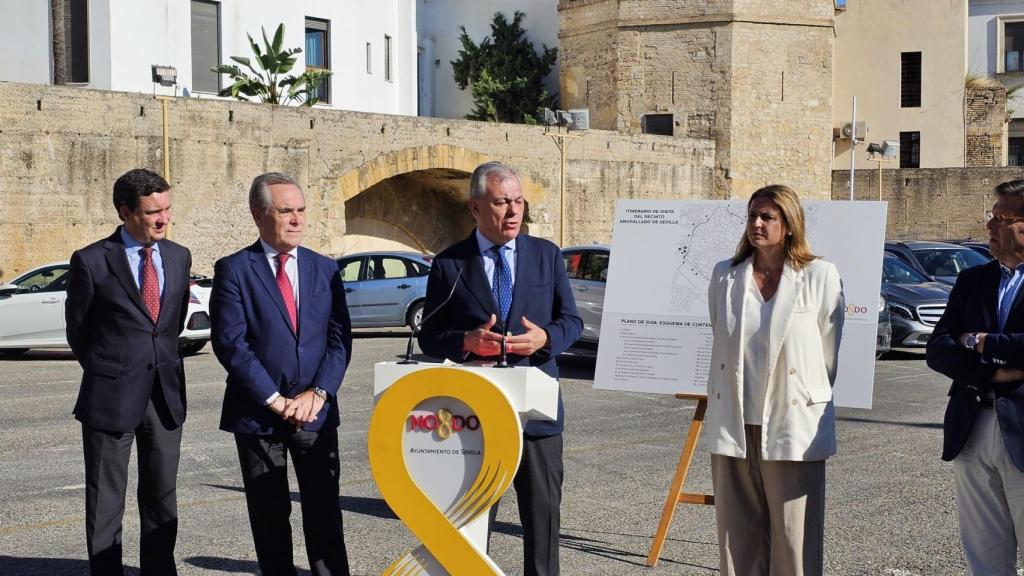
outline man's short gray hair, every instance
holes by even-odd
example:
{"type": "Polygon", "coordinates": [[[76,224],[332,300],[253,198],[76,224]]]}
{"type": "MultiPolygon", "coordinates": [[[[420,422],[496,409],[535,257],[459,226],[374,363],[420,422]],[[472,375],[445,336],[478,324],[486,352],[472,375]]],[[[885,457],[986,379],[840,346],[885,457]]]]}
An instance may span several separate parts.
{"type": "Polygon", "coordinates": [[[290,176],[286,174],[278,172],[270,172],[259,175],[252,182],[249,192],[249,206],[251,211],[258,211],[265,212],[271,208],[270,186],[280,184],[290,184],[295,186],[302,192],[301,186],[290,176]]]}
{"type": "Polygon", "coordinates": [[[479,165],[473,172],[470,179],[470,198],[477,198],[482,196],[486,193],[488,181],[493,178],[500,182],[514,178],[517,183],[521,183],[518,173],[514,168],[497,161],[492,161],[479,165]]]}

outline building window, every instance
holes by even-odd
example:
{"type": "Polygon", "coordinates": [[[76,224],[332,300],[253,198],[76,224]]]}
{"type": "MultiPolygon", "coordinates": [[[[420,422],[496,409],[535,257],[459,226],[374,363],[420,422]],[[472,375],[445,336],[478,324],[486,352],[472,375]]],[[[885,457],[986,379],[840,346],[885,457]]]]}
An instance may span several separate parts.
{"type": "Polygon", "coordinates": [[[64,0],[65,63],[68,76],[67,80],[72,83],[89,83],[88,24],[88,0],[64,0]]]}
{"type": "Polygon", "coordinates": [[[900,168],[920,168],[920,132],[900,132],[900,168]]]}
{"type": "Polygon", "coordinates": [[[366,74],[372,74],[372,46],[370,42],[366,42],[366,74]]]}
{"type": "Polygon", "coordinates": [[[1012,119],[1008,124],[1008,151],[1007,166],[1024,166],[1024,119],[1012,119]]]}
{"type": "Polygon", "coordinates": [[[901,54],[901,107],[921,107],[921,87],[922,83],[921,58],[921,52],[905,52],[901,54]]]}
{"type": "MultiPolygon", "coordinates": [[[[307,70],[330,70],[329,53],[329,21],[307,18],[305,25],[305,43],[306,65],[307,70]]],[[[312,95],[322,102],[330,103],[330,77],[322,79],[315,87],[312,95]]]]}
{"type": "Polygon", "coordinates": [[[191,30],[192,90],[198,92],[217,93],[221,88],[221,75],[210,70],[221,63],[220,46],[220,7],[219,3],[203,0],[191,0],[191,30]]]}
{"type": "Polygon", "coordinates": [[[1004,24],[1004,36],[1003,40],[1004,50],[1004,72],[1018,72],[1024,70],[1024,22],[1009,22],[1004,24]]]}
{"type": "Polygon", "coordinates": [[[385,80],[390,81],[392,80],[392,38],[386,34],[384,37],[384,72],[385,80]]]}
{"type": "Polygon", "coordinates": [[[643,133],[650,134],[672,136],[674,133],[674,119],[673,114],[647,114],[642,116],[641,121],[641,129],[643,133]]]}

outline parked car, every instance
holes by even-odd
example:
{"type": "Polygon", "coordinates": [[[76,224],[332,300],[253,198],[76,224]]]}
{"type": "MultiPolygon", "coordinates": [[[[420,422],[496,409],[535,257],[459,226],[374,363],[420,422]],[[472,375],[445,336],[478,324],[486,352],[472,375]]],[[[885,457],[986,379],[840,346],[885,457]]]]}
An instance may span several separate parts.
{"type": "MultiPolygon", "coordinates": [[[[31,348],[67,348],[64,314],[69,263],[65,261],[47,264],[28,271],[6,284],[0,285],[0,353],[11,355],[23,353],[31,348]]],[[[208,309],[208,296],[202,299],[194,287],[191,291],[185,328],[179,336],[179,347],[183,355],[196,354],[210,340],[210,319],[208,309]]]]}
{"type": "Polygon", "coordinates": [[[569,282],[576,302],[577,310],[583,322],[583,331],[574,348],[584,352],[596,353],[599,338],[610,254],[609,245],[595,245],[567,247],[562,251],[569,282]]]}
{"type": "Polygon", "coordinates": [[[876,358],[880,358],[891,350],[892,334],[892,330],[891,313],[888,308],[888,304],[885,299],[885,297],[880,295],[879,300],[879,313],[877,329],[876,348],[876,358]]]}
{"type": "Polygon", "coordinates": [[[957,275],[963,270],[970,267],[986,263],[990,260],[972,248],[950,243],[927,241],[886,241],[884,247],[885,252],[897,257],[925,276],[931,281],[937,281],[950,285],[954,284],[957,275]]]}
{"type": "Polygon", "coordinates": [[[892,335],[892,347],[922,347],[926,345],[936,324],[945,310],[951,286],[941,282],[934,282],[902,260],[892,255],[883,256],[881,289],[890,315],[892,335]]]}
{"type": "Polygon", "coordinates": [[[394,251],[390,252],[370,252],[347,255],[337,259],[346,289],[346,297],[353,328],[408,326],[415,331],[422,323],[427,281],[432,261],[431,256],[418,253],[394,251]]]}
{"type": "Polygon", "coordinates": [[[972,249],[985,257],[986,259],[991,260],[995,258],[991,254],[988,243],[974,240],[948,240],[946,242],[963,246],[972,249]]]}

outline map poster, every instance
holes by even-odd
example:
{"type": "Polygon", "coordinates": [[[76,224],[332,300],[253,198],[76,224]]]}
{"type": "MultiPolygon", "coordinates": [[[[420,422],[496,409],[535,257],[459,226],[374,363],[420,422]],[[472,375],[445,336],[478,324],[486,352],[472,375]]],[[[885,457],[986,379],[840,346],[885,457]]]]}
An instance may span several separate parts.
{"type": "MultiPolygon", "coordinates": [[[[706,394],[712,342],[707,293],[714,264],[732,256],[745,229],[746,201],[680,200],[619,200],[616,209],[612,248],[601,325],[599,350],[595,372],[595,388],[653,393],[706,394]]],[[[847,306],[834,393],[836,406],[871,408],[886,209],[885,202],[804,201],[804,208],[809,242],[814,253],[835,264],[841,276],[847,306]]]]}

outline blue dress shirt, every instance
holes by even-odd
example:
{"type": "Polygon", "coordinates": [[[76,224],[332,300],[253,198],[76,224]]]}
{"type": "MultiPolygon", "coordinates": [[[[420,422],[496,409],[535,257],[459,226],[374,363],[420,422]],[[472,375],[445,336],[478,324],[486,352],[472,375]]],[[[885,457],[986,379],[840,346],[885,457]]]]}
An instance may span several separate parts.
{"type": "MultiPolygon", "coordinates": [[[[127,233],[122,225],[120,228],[120,234],[124,244],[129,265],[136,286],[141,289],[140,280],[142,273],[142,256],[141,251],[144,246],[127,233]]],[[[155,243],[151,245],[153,249],[152,256],[153,262],[157,273],[161,297],[162,299],[164,288],[164,270],[162,264],[162,258],[160,251],[159,243],[155,243]]]]}

